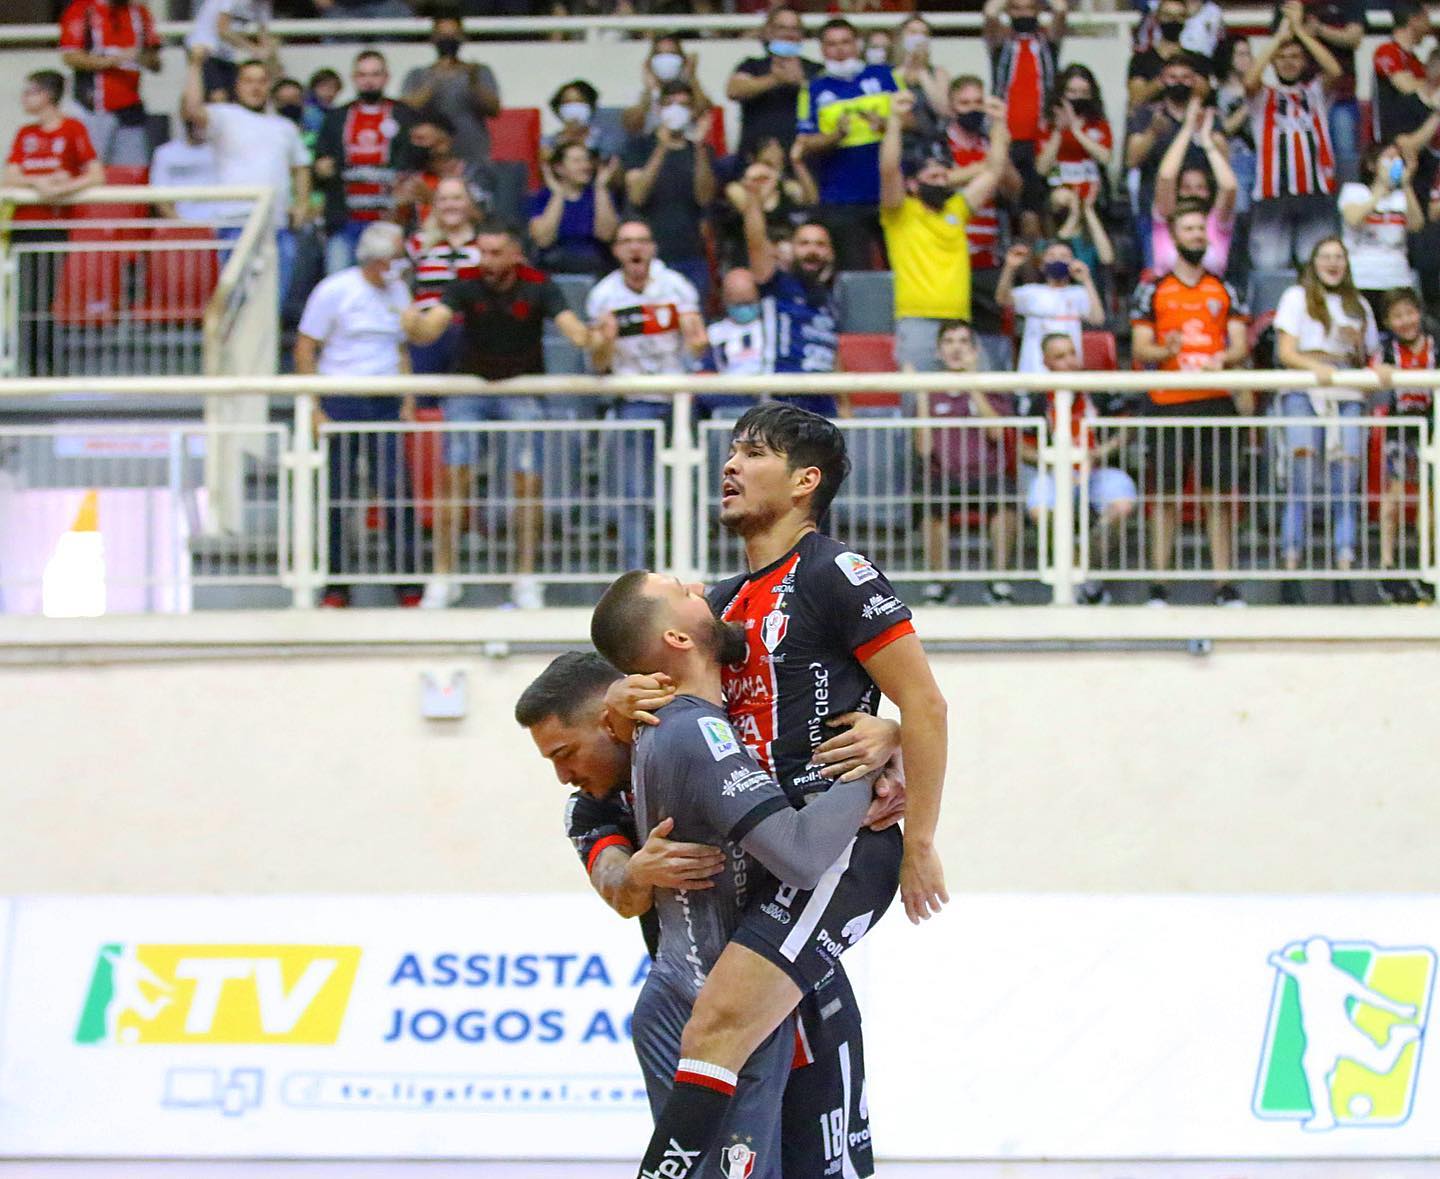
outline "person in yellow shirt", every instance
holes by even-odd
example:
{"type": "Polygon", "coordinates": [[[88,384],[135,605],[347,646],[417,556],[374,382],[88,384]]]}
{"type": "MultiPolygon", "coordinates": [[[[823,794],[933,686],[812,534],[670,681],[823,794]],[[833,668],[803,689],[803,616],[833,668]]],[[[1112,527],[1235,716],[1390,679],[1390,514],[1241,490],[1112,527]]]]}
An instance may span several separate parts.
{"type": "Polygon", "coordinates": [[[894,278],[896,362],[905,371],[935,371],[938,329],[944,321],[970,319],[970,252],[965,229],[973,210],[989,203],[999,185],[1008,159],[1009,141],[1005,104],[992,97],[984,106],[990,121],[990,144],[983,168],[958,190],[948,161],[934,156],[924,159],[907,179],[902,168],[902,130],[914,107],[914,95],[904,92],[894,95],[880,150],[880,192],[881,220],[894,278]]]}

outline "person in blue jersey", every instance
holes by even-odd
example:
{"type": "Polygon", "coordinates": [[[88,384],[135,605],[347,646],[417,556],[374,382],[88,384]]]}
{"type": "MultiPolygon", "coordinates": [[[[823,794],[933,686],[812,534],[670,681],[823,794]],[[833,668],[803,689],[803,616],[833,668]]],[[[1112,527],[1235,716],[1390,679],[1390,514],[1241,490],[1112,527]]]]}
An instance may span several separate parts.
{"type": "Polygon", "coordinates": [[[819,219],[829,226],[841,270],[867,269],[873,265],[873,250],[881,244],[878,220],[880,144],[890,112],[891,95],[903,88],[893,69],[886,65],[867,65],[859,55],[856,30],[846,19],[828,20],[819,33],[824,70],[800,90],[796,111],[799,152],[809,158],[820,192],[819,219]]]}
{"type": "MultiPolygon", "coordinates": [[[[750,275],[756,285],[764,351],[760,371],[768,373],[815,373],[835,371],[838,345],[838,315],[833,290],[835,251],[829,229],[818,221],[808,221],[795,228],[788,242],[789,268],[781,265],[781,250],[770,237],[758,190],[747,185],[746,200],[742,213],[750,275]]],[[[799,394],[778,399],[831,418],[837,411],[836,398],[821,394],[799,394]]]]}

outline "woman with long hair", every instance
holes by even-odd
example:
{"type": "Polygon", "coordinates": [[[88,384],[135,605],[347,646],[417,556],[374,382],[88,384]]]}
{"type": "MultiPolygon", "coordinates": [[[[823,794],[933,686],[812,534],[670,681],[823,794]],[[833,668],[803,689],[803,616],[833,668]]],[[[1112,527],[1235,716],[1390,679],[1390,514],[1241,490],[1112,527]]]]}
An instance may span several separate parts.
{"type": "Polygon", "coordinates": [[[1352,261],[1355,284],[1366,296],[1378,315],[1383,294],[1392,289],[1411,286],[1412,277],[1407,248],[1409,235],[1421,231],[1425,218],[1413,186],[1413,165],[1395,142],[1370,146],[1360,161],[1360,181],[1345,183],[1338,197],[1343,239],[1352,261]]]}
{"type": "Polygon", "coordinates": [[[1048,97],[1046,122],[1042,127],[1042,142],[1036,158],[1036,168],[1040,175],[1050,177],[1051,184],[1062,184],[1075,189],[1082,203],[1091,193],[1097,194],[1102,207],[1105,202],[1105,187],[1114,147],[1113,132],[1105,116],[1101,91],[1092,70],[1076,62],[1061,70],[1048,97]]]}
{"type": "MultiPolygon", "coordinates": [[[[1332,235],[1318,242],[1296,285],[1283,292],[1275,314],[1276,361],[1282,367],[1313,371],[1322,387],[1313,390],[1284,392],[1279,399],[1279,412],[1283,418],[1357,418],[1364,412],[1365,395],[1358,390],[1332,386],[1337,370],[1363,368],[1379,350],[1379,337],[1373,311],[1354,285],[1347,248],[1340,238],[1332,235]]],[[[1297,570],[1311,553],[1310,528],[1317,491],[1329,510],[1329,545],[1335,569],[1349,570],[1355,562],[1359,520],[1358,499],[1365,432],[1357,425],[1313,425],[1293,420],[1284,426],[1284,455],[1288,476],[1281,532],[1285,569],[1297,570]],[[1317,490],[1317,477],[1325,481],[1317,490]]],[[[1298,582],[1282,582],[1282,601],[1290,605],[1304,601],[1298,582]]],[[[1348,580],[1337,580],[1334,591],[1336,603],[1347,604],[1353,601],[1348,580]]]]}
{"type": "MultiPolygon", "coordinates": [[[[417,304],[436,302],[450,282],[480,278],[480,253],[476,241],[481,215],[464,180],[448,177],[438,182],[430,210],[419,230],[405,243],[413,272],[412,293],[417,304]]],[[[470,441],[455,435],[445,435],[443,489],[434,509],[434,576],[427,584],[420,602],[423,609],[443,608],[458,603],[462,588],[449,579],[455,567],[458,524],[464,500],[468,498],[470,469],[456,450],[456,443],[470,441]]],[[[418,374],[440,374],[453,372],[459,328],[453,328],[430,345],[411,345],[412,371],[418,374]]],[[[441,399],[442,412],[450,419],[453,398],[441,399]]]]}

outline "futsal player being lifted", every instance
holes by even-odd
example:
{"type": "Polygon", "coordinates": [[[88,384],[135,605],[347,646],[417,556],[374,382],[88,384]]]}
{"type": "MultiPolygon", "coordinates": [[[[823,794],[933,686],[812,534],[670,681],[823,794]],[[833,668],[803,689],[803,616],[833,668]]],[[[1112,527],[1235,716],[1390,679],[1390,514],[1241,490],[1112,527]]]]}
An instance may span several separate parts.
{"type": "MultiPolygon", "coordinates": [[[[844,950],[857,942],[886,911],[898,887],[910,921],[927,920],[948,900],[934,842],[946,761],[946,707],[906,608],[874,564],[818,530],[849,469],[843,435],[828,419],[791,406],[768,403],[748,411],[736,424],[722,478],[720,523],[743,539],[749,571],[715,586],[706,597],[716,616],[744,628],[745,656],[723,666],[722,683],[728,718],[761,767],[776,778],[793,806],[801,807],[833,785],[811,755],[828,734],[827,722],[846,713],[875,713],[882,692],[899,708],[908,805],[903,838],[897,829],[859,831],[811,890],[779,886],[752,899],[728,945],[710,972],[684,1031],[674,1089],[658,1120],[638,1174],[684,1179],[716,1141],[740,1068],[807,993],[823,982],[844,950]]],[[[677,692],[673,679],[657,674],[611,696],[618,712],[638,721],[637,693],[650,710],[667,705],[677,692]]],[[[598,648],[624,672],[640,671],[622,636],[591,633],[598,648]]]]}

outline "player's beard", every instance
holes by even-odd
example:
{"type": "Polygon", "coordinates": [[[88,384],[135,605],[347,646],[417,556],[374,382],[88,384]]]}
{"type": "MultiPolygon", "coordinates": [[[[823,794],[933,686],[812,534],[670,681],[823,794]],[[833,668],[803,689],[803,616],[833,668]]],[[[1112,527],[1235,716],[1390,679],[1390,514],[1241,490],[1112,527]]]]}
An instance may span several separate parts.
{"type": "Polygon", "coordinates": [[[747,512],[743,510],[728,514],[722,507],[719,518],[720,524],[728,531],[742,538],[761,533],[774,524],[780,516],[780,511],[765,507],[747,512]]]}
{"type": "Polygon", "coordinates": [[[742,625],[714,618],[711,626],[705,635],[705,643],[708,654],[721,666],[743,663],[748,652],[745,631],[742,625]]]}

